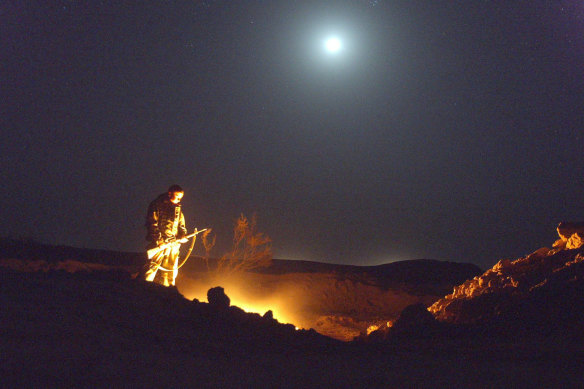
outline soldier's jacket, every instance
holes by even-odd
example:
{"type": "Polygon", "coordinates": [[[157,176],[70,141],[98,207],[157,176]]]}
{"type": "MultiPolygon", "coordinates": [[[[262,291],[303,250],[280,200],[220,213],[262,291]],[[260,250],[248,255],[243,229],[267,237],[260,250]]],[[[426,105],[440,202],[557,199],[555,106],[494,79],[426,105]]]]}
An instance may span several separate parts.
{"type": "Polygon", "coordinates": [[[162,242],[166,242],[175,239],[179,239],[187,234],[184,217],[180,204],[176,205],[171,202],[166,192],[159,196],[153,201],[149,205],[146,218],[146,226],[148,231],[146,239],[154,246],[162,242]]]}

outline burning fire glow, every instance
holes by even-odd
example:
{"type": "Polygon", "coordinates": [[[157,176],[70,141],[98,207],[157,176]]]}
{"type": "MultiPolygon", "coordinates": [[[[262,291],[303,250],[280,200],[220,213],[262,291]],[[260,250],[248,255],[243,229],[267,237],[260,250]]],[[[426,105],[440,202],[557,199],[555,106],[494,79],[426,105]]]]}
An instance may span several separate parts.
{"type": "MultiPolygon", "coordinates": [[[[262,299],[254,298],[245,294],[242,290],[235,285],[224,286],[226,295],[230,298],[231,305],[236,306],[248,313],[256,313],[262,316],[268,311],[272,311],[273,316],[278,322],[286,324],[293,324],[297,323],[296,317],[287,310],[284,302],[279,299],[276,295],[271,295],[262,299]]],[[[213,286],[203,288],[180,290],[188,299],[192,299],[196,298],[200,301],[207,301],[206,291],[213,286]]]]}
{"type": "Polygon", "coordinates": [[[280,322],[285,323],[289,322],[285,319],[285,315],[279,309],[275,309],[272,307],[261,304],[256,304],[242,301],[232,300],[232,305],[234,305],[249,313],[257,313],[263,316],[267,312],[271,310],[273,314],[274,319],[278,320],[280,322]]]}

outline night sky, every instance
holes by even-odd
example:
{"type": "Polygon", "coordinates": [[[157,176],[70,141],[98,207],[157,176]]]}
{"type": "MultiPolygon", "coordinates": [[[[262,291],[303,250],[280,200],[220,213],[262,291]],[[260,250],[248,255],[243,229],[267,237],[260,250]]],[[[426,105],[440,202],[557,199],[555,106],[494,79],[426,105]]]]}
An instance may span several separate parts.
{"type": "Polygon", "coordinates": [[[0,119],[1,137],[0,236],[30,238],[47,243],[127,251],[143,250],[145,243],[144,219],[148,203],[175,182],[186,188],[183,204],[188,229],[212,227],[217,235],[217,256],[231,244],[233,221],[241,214],[257,214],[259,230],[271,237],[276,258],[367,265],[419,258],[472,262],[486,269],[502,258],[517,258],[554,242],[559,221],[584,221],[584,2],[579,0],[481,1],[154,1],[139,5],[124,1],[4,1],[0,6],[0,119]],[[325,39],[335,36],[342,42],[339,52],[326,52],[325,39]]]}

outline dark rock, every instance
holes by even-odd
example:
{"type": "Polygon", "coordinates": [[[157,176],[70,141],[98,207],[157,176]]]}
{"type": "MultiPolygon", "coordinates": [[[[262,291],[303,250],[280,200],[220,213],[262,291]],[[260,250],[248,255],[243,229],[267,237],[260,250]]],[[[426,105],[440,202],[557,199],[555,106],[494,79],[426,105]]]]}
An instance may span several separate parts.
{"type": "Polygon", "coordinates": [[[224,288],[220,287],[215,287],[210,289],[207,293],[207,298],[210,305],[215,308],[220,309],[228,309],[230,305],[230,300],[228,296],[224,293],[224,288]]]}
{"type": "Polygon", "coordinates": [[[405,333],[422,337],[427,336],[435,330],[438,324],[433,315],[429,312],[424,304],[415,304],[407,307],[402,311],[398,319],[390,329],[390,334],[405,334],[405,333]]]}

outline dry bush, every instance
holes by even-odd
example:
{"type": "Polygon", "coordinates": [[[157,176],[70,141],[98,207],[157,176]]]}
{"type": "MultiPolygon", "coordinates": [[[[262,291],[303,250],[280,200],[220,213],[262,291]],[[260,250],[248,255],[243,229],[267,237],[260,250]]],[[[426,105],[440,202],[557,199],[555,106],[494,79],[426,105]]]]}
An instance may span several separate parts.
{"type": "Polygon", "coordinates": [[[203,243],[207,257],[209,257],[210,253],[210,252],[215,245],[216,241],[216,235],[211,235],[212,230],[210,227],[209,229],[203,233],[202,238],[203,243]]]}
{"type": "Polygon", "coordinates": [[[235,221],[233,243],[232,250],[224,255],[219,259],[217,271],[224,274],[228,274],[250,270],[269,266],[272,262],[271,238],[257,231],[257,218],[255,213],[249,221],[242,213],[239,218],[235,221]]]}
{"type": "Polygon", "coordinates": [[[213,248],[214,248],[216,241],[216,236],[215,234],[211,234],[212,230],[210,227],[209,229],[203,233],[202,237],[202,241],[205,251],[205,256],[203,256],[204,261],[207,269],[208,271],[210,270],[209,263],[210,253],[213,248]]]}

